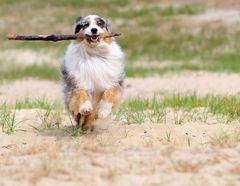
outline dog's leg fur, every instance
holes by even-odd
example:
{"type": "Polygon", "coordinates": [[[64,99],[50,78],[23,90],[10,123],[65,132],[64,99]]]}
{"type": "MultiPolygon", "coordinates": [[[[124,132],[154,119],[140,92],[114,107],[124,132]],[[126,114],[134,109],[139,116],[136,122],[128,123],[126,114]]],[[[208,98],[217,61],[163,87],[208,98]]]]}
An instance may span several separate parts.
{"type": "Polygon", "coordinates": [[[71,77],[66,69],[65,64],[64,62],[61,67],[62,79],[64,81],[65,85],[64,87],[65,103],[68,110],[72,115],[78,126],[82,128],[82,130],[89,130],[87,129],[93,130],[93,126],[91,121],[90,123],[90,118],[94,117],[88,115],[92,115],[93,106],[92,105],[91,98],[88,93],[87,91],[78,88],[76,80],[72,75],[71,77]]]}
{"type": "Polygon", "coordinates": [[[113,107],[114,108],[119,104],[121,96],[121,88],[119,87],[114,87],[104,91],[104,92],[100,101],[99,109],[98,114],[98,118],[103,119],[107,117],[112,111],[113,107]]]}
{"type": "Polygon", "coordinates": [[[69,109],[78,125],[80,125],[83,130],[86,130],[91,129],[92,131],[91,127],[86,123],[89,123],[87,119],[93,109],[93,107],[89,96],[86,90],[76,90],[73,94],[70,100],[69,105],[69,109]]]}

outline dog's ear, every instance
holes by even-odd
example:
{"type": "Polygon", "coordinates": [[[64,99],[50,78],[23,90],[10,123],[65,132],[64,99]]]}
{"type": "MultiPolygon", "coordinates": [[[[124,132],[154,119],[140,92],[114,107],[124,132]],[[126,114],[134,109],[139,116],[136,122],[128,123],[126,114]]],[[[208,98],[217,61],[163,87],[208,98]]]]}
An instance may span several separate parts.
{"type": "Polygon", "coordinates": [[[108,21],[109,20],[103,20],[105,21],[105,25],[106,29],[110,34],[112,31],[111,27],[108,21]]]}
{"type": "Polygon", "coordinates": [[[83,18],[84,17],[80,16],[76,18],[76,23],[80,22],[83,18]]]}
{"type": "Polygon", "coordinates": [[[76,22],[75,29],[74,33],[76,34],[77,33],[82,29],[83,25],[81,24],[81,20],[84,18],[80,16],[76,18],[76,22]]]}
{"type": "Polygon", "coordinates": [[[74,33],[76,34],[81,30],[83,26],[81,24],[77,24],[75,27],[75,29],[74,33]]]}

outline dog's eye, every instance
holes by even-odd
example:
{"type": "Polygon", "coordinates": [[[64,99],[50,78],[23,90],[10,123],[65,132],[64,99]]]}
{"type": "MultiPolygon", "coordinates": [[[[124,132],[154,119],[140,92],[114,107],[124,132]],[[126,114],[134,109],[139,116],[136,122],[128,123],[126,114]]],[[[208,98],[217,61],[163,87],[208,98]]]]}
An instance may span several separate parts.
{"type": "Polygon", "coordinates": [[[89,25],[89,23],[85,23],[83,26],[83,28],[87,28],[89,25]]]}
{"type": "Polygon", "coordinates": [[[103,24],[100,20],[97,24],[99,27],[103,27],[103,24]]]}

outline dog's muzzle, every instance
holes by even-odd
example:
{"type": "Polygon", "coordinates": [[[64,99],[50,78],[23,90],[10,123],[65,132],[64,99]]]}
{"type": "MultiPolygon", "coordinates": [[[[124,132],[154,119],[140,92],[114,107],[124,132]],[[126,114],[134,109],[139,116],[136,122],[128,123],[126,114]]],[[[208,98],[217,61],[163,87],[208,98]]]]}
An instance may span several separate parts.
{"type": "Polygon", "coordinates": [[[87,40],[90,44],[92,42],[95,43],[100,42],[100,38],[99,35],[87,35],[86,33],[87,40]]]}

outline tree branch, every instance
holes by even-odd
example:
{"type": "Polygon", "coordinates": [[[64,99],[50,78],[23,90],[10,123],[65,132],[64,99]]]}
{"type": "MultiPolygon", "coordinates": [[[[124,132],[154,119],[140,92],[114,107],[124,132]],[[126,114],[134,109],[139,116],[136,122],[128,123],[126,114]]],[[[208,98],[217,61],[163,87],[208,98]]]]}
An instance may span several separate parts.
{"type": "MultiPolygon", "coordinates": [[[[63,40],[68,40],[85,39],[90,39],[91,37],[87,35],[75,34],[77,35],[61,35],[54,34],[50,35],[9,35],[7,36],[8,40],[19,40],[36,41],[41,41],[39,40],[46,41],[51,41],[55,42],[63,40]]],[[[112,33],[108,34],[104,34],[97,36],[100,38],[106,38],[119,36],[122,34],[120,33],[112,33]]]]}

